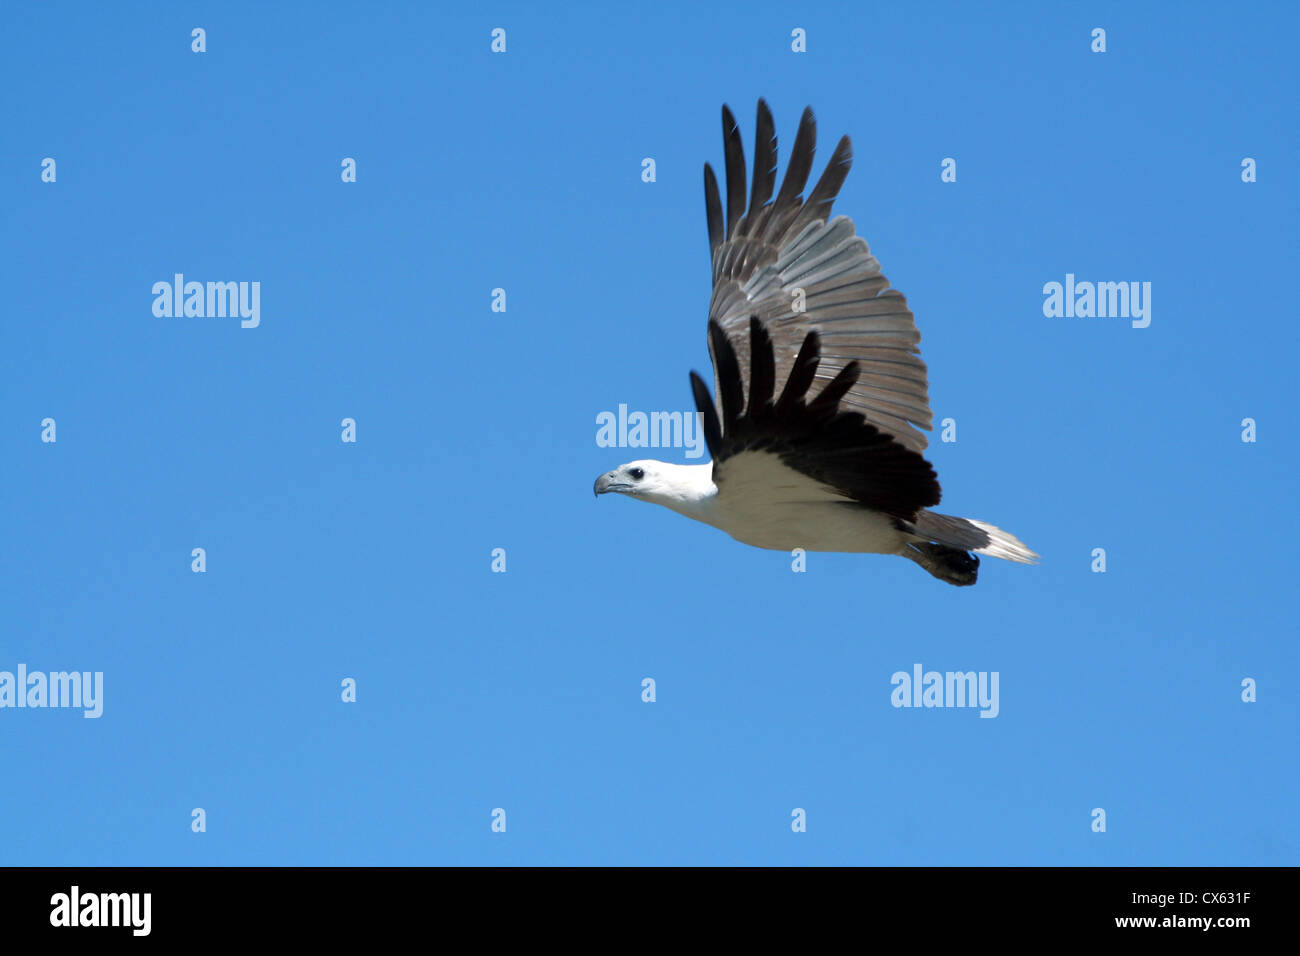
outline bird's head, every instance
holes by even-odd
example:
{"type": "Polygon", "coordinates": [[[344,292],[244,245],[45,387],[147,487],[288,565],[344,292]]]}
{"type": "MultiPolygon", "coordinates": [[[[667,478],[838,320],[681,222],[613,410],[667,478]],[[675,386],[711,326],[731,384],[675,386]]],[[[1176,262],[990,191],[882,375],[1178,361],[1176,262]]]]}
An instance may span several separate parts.
{"type": "Polygon", "coordinates": [[[627,463],[597,478],[593,489],[597,496],[611,492],[676,508],[680,508],[714,492],[710,475],[711,465],[678,465],[652,460],[640,460],[627,463]]]}
{"type": "Polygon", "coordinates": [[[650,460],[643,460],[627,463],[598,477],[594,485],[594,491],[597,496],[608,493],[617,493],[635,497],[651,497],[658,491],[665,491],[660,470],[662,463],[650,460]]]}

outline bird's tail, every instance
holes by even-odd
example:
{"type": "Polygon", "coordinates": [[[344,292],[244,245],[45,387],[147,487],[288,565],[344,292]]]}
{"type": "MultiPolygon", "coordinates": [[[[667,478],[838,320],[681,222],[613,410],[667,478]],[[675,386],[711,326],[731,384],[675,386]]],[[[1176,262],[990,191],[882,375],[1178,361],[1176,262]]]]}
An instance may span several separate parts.
{"type": "Polygon", "coordinates": [[[1013,535],[994,526],[980,521],[944,515],[922,510],[913,522],[901,522],[903,529],[919,539],[905,546],[903,554],[915,561],[936,577],[958,586],[975,584],[979,560],[971,552],[1025,564],[1036,563],[1038,556],[1013,535]]]}

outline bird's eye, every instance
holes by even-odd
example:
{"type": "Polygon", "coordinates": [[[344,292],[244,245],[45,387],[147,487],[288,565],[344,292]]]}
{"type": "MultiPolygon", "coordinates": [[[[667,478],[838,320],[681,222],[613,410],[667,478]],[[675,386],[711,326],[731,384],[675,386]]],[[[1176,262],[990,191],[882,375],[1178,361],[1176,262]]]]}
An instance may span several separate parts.
{"type": "Polygon", "coordinates": [[[629,470],[629,474],[633,479],[638,481],[644,478],[645,473],[642,468],[637,467],[629,470]]]}

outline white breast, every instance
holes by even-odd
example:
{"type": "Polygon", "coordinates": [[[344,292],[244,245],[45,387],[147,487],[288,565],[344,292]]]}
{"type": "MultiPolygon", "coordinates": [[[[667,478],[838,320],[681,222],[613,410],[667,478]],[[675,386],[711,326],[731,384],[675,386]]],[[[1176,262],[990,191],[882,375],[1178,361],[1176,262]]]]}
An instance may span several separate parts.
{"type": "Polygon", "coordinates": [[[745,452],[726,460],[717,494],[690,516],[719,528],[738,540],[756,547],[789,551],[795,549],[857,553],[896,553],[907,540],[888,516],[867,509],[831,489],[784,465],[777,456],[760,452],[745,452]]]}

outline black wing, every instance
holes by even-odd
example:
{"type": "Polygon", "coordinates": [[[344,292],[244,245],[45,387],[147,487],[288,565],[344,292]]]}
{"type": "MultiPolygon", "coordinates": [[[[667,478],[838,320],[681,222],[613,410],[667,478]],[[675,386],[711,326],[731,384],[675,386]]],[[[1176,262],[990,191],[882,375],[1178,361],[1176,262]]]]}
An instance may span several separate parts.
{"type": "Polygon", "coordinates": [[[692,371],[691,383],[696,405],[703,418],[705,438],[713,459],[715,484],[725,493],[727,459],[747,451],[762,451],[778,456],[785,465],[870,508],[911,522],[921,509],[938,504],[942,493],[934,471],[926,459],[868,422],[861,413],[840,409],[842,401],[858,382],[859,369],[855,361],[840,368],[815,398],[808,402],[807,395],[821,368],[821,339],[815,330],[807,332],[779,397],[775,396],[777,369],[772,339],[758,316],[751,316],[749,327],[750,394],[746,404],[740,363],[735,348],[718,322],[710,322],[709,335],[718,385],[721,416],[702,378],[692,371]]]}

